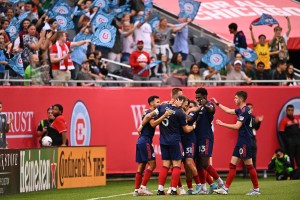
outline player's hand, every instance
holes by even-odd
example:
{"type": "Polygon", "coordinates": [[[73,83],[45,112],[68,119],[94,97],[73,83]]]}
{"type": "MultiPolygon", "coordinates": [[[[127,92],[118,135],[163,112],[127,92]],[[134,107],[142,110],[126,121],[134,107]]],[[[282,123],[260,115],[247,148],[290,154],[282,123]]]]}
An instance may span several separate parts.
{"type": "Polygon", "coordinates": [[[141,135],[141,132],[143,127],[141,126],[139,126],[137,130],[139,135],[141,135]]]}
{"type": "Polygon", "coordinates": [[[165,111],[164,116],[166,117],[170,116],[173,112],[173,110],[171,109],[169,109],[165,111]]]}
{"type": "Polygon", "coordinates": [[[7,122],[7,124],[11,124],[13,120],[12,119],[8,119],[7,122]]]}
{"type": "Polygon", "coordinates": [[[215,104],[219,102],[214,98],[211,98],[211,101],[215,104]]]}
{"type": "Polygon", "coordinates": [[[263,115],[259,116],[255,118],[260,122],[263,121],[264,117],[263,115]]]}
{"type": "Polygon", "coordinates": [[[216,124],[219,125],[223,125],[223,122],[220,120],[216,120],[216,124]]]}
{"type": "Polygon", "coordinates": [[[252,25],[250,23],[250,27],[249,28],[251,32],[252,30],[252,25]]]}
{"type": "Polygon", "coordinates": [[[205,99],[201,99],[200,102],[200,104],[204,106],[207,102],[207,100],[205,99]]]}

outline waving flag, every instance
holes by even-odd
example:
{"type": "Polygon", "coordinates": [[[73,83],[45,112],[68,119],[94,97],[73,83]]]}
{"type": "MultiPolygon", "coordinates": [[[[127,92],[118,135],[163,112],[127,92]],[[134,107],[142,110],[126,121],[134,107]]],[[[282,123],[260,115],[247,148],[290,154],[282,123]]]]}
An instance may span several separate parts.
{"type": "Polygon", "coordinates": [[[105,12],[107,12],[109,9],[109,1],[107,0],[95,0],[90,6],[90,8],[95,7],[97,7],[101,9],[105,12]]]}
{"type": "Polygon", "coordinates": [[[200,7],[201,2],[199,2],[192,0],[180,0],[179,2],[180,12],[178,16],[181,18],[189,18],[193,20],[196,16],[200,7]]]}
{"type": "Polygon", "coordinates": [[[255,51],[251,49],[247,48],[249,49],[240,48],[235,46],[236,50],[244,57],[246,61],[254,62],[255,61],[259,58],[258,57],[255,51]]]}
{"type": "Polygon", "coordinates": [[[72,15],[76,16],[80,16],[88,12],[85,10],[79,10],[77,5],[74,9],[73,14],[72,15]]]}
{"type": "Polygon", "coordinates": [[[58,24],[58,29],[63,31],[68,30],[70,30],[74,28],[74,24],[70,15],[56,15],[55,18],[58,24]]]}
{"type": "Polygon", "coordinates": [[[159,23],[160,19],[160,17],[158,16],[156,16],[150,20],[149,21],[148,23],[151,25],[152,30],[155,30],[159,23]]]}
{"type": "Polygon", "coordinates": [[[162,62],[161,60],[156,60],[152,62],[140,71],[139,70],[138,75],[140,75],[145,71],[150,69],[154,67],[162,62]]]}
{"type": "Polygon", "coordinates": [[[216,69],[217,70],[219,70],[225,66],[230,60],[229,58],[222,50],[215,46],[211,46],[211,47],[208,51],[202,58],[202,62],[206,63],[207,65],[212,67],[216,69]]]}
{"type": "Polygon", "coordinates": [[[58,15],[69,15],[71,19],[71,15],[73,12],[71,8],[68,4],[63,1],[65,0],[58,0],[56,3],[51,6],[51,8],[49,8],[48,12],[48,16],[51,18],[55,18],[57,14],[58,15]]]}
{"type": "Polygon", "coordinates": [[[14,4],[20,2],[20,0],[9,0],[9,4],[10,3],[14,4]]]}
{"type": "Polygon", "coordinates": [[[92,24],[96,29],[99,25],[104,24],[111,24],[113,19],[114,19],[114,15],[112,14],[108,14],[104,13],[101,9],[98,9],[97,13],[95,15],[92,19],[91,22],[92,24]]]}
{"type": "Polygon", "coordinates": [[[116,7],[112,9],[112,14],[114,14],[118,19],[122,18],[125,13],[130,13],[130,6],[127,4],[121,6],[120,7],[116,7]]]}
{"type": "Polygon", "coordinates": [[[91,39],[92,38],[92,34],[89,34],[87,35],[81,32],[79,32],[73,39],[74,43],[75,42],[91,39]]]}
{"type": "Polygon", "coordinates": [[[110,25],[106,23],[107,24],[102,23],[97,29],[96,31],[93,35],[91,40],[93,41],[91,42],[97,45],[109,48],[111,48],[113,47],[115,42],[116,32],[117,31],[115,27],[110,25]]]}
{"type": "Polygon", "coordinates": [[[145,12],[147,12],[151,10],[152,10],[153,6],[153,0],[144,0],[145,10],[145,12]]]}
{"type": "Polygon", "coordinates": [[[12,70],[19,74],[20,76],[24,77],[24,71],[23,62],[21,56],[22,52],[16,55],[12,58],[8,60],[8,64],[12,70]]]}
{"type": "Polygon", "coordinates": [[[275,19],[270,15],[263,13],[261,17],[258,18],[253,21],[252,22],[251,24],[255,26],[264,25],[268,25],[272,26],[274,24],[279,24],[277,20],[275,19]]]}
{"type": "Polygon", "coordinates": [[[22,14],[22,15],[18,17],[18,19],[15,17],[12,19],[9,25],[5,30],[9,35],[12,41],[18,36],[19,31],[21,23],[28,15],[30,13],[29,11],[22,14]]]}

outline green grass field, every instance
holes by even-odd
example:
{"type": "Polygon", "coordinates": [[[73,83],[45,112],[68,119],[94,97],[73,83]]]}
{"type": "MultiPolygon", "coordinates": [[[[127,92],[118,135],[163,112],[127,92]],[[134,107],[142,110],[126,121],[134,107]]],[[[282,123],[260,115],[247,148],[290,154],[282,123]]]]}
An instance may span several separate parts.
{"type": "MultiPolygon", "coordinates": [[[[82,188],[58,190],[39,192],[35,192],[23,194],[0,196],[0,199],[11,200],[25,199],[28,200],[34,199],[43,200],[86,200],[109,199],[118,199],[122,200],[139,199],[168,199],[172,198],[180,200],[199,199],[231,199],[238,200],[251,199],[272,200],[276,199],[285,200],[300,200],[300,180],[294,181],[276,181],[274,177],[270,177],[266,179],[259,178],[259,182],[262,194],[259,196],[246,196],[245,194],[250,190],[252,185],[250,179],[244,179],[237,177],[233,182],[228,195],[219,195],[215,194],[211,195],[200,195],[162,196],[149,196],[133,197],[132,194],[134,185],[134,181],[108,181],[106,186],[86,188],[82,188]]],[[[147,188],[155,193],[157,189],[157,180],[151,180],[147,188]]]]}

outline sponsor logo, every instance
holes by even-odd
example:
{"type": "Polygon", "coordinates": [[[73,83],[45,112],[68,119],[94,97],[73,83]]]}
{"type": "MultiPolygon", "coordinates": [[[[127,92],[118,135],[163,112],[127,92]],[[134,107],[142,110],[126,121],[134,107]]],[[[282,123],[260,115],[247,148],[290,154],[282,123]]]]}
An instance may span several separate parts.
{"type": "Polygon", "coordinates": [[[72,112],[71,119],[70,132],[71,146],[88,146],[90,145],[91,133],[91,123],[89,113],[86,107],[83,102],[79,101],[77,101],[74,107],[72,112]]]}

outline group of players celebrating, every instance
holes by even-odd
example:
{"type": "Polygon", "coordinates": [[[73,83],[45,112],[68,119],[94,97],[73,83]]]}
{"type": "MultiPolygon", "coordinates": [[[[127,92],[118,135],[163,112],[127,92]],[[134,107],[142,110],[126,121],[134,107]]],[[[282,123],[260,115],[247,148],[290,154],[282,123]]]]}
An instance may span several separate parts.
{"type": "Polygon", "coordinates": [[[136,144],[136,160],[138,167],[135,179],[135,185],[134,196],[153,195],[146,187],[152,173],[156,166],[155,155],[152,145],[152,141],[155,131],[155,127],[159,124],[160,134],[160,144],[162,160],[162,167],[159,173],[157,195],[165,195],[164,187],[169,170],[172,170],[170,187],[167,194],[172,195],[177,195],[177,187],[179,187],[179,193],[192,195],[203,194],[211,194],[214,192],[218,194],[227,194],[230,186],[235,176],[237,163],[242,159],[249,172],[253,187],[246,195],[260,195],[257,174],[252,162],[252,154],[251,149],[252,145],[251,110],[246,106],[247,94],[244,90],[236,92],[234,100],[238,107],[235,109],[231,109],[223,105],[214,98],[207,100],[208,93],[205,88],[199,88],[195,91],[197,103],[188,99],[184,96],[181,88],[172,88],[171,101],[161,103],[158,96],[150,96],[148,99],[149,109],[145,111],[140,127],[138,129],[140,136],[136,144]],[[212,127],[215,111],[215,105],[225,112],[229,114],[237,115],[238,118],[235,124],[229,124],[225,123],[220,120],[216,120],[216,124],[222,126],[232,129],[238,130],[238,140],[233,152],[229,168],[229,172],[225,184],[209,161],[212,156],[214,137],[212,127]],[[187,191],[184,190],[180,181],[181,167],[183,162],[186,174],[187,191]],[[196,186],[193,190],[193,180],[195,181],[196,186]],[[210,185],[209,189],[206,188],[206,182],[210,185]],[[216,180],[217,184],[215,184],[212,178],[216,180]],[[146,168],[147,162],[149,167],[146,168]]]}

